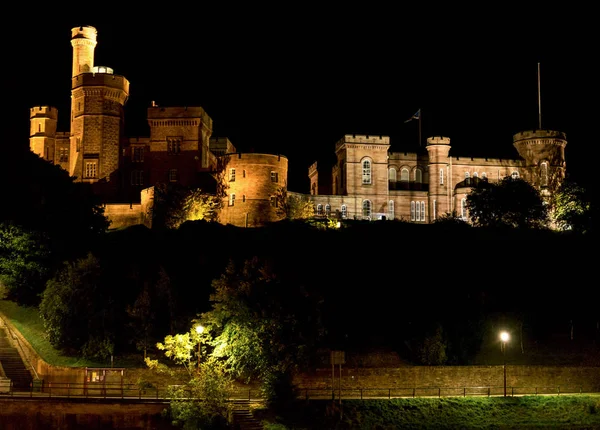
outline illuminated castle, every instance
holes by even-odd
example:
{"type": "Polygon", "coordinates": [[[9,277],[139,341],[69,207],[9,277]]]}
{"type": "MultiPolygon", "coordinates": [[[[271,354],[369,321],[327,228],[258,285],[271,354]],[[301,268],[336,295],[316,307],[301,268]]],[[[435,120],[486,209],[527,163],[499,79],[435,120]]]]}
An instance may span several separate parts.
{"type": "MultiPolygon", "coordinates": [[[[287,191],[288,159],[281,155],[238,152],[228,138],[212,137],[213,121],[202,107],[162,107],[152,103],[147,112],[150,137],[124,137],[124,107],[129,97],[129,81],[108,67],[94,65],[94,53],[97,42],[97,30],[87,26],[71,29],[71,43],[73,51],[70,124],[69,132],[57,131],[58,110],[50,105],[30,108],[30,150],[49,162],[59,165],[78,181],[90,183],[105,202],[105,212],[114,227],[151,222],[145,217],[153,201],[153,186],[159,183],[178,183],[211,193],[221,188],[224,192],[219,218],[221,223],[247,227],[260,226],[282,218],[275,195],[282,189],[287,191]]],[[[310,191],[305,196],[314,202],[315,215],[357,219],[400,219],[428,224],[443,214],[455,212],[466,218],[465,198],[471,187],[479,180],[498,180],[508,175],[523,177],[540,189],[543,195],[549,195],[565,176],[565,133],[548,130],[533,130],[513,135],[513,144],[522,159],[512,160],[450,156],[450,139],[446,137],[427,138],[426,153],[390,152],[390,139],[386,136],[346,135],[335,144],[336,162],[333,168],[319,172],[316,163],[309,167],[310,191]]]]}

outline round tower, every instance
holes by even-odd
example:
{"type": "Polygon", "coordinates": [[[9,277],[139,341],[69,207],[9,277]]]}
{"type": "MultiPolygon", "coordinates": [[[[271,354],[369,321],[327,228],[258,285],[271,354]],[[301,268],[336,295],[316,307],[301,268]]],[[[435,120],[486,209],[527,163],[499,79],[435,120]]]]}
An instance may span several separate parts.
{"type": "Polygon", "coordinates": [[[73,48],[72,77],[74,77],[82,73],[87,73],[91,72],[94,66],[94,52],[97,42],[97,31],[94,27],[88,26],[84,26],[80,27],[76,27],[71,29],[71,44],[73,48]]]}
{"type": "Polygon", "coordinates": [[[58,112],[55,107],[45,106],[35,107],[30,109],[30,150],[38,155],[48,161],[54,161],[54,155],[55,139],[57,127],[58,112]]]}
{"type": "Polygon", "coordinates": [[[519,154],[525,161],[525,165],[524,178],[540,190],[543,196],[548,197],[559,186],[565,176],[566,166],[564,150],[567,142],[565,133],[551,130],[534,130],[530,131],[524,131],[513,135],[513,144],[519,154]]]}
{"type": "Polygon", "coordinates": [[[452,212],[451,198],[450,165],[449,157],[450,145],[450,138],[437,136],[427,138],[427,143],[426,148],[428,152],[429,160],[428,168],[429,182],[429,222],[432,222],[444,214],[452,212]]]}

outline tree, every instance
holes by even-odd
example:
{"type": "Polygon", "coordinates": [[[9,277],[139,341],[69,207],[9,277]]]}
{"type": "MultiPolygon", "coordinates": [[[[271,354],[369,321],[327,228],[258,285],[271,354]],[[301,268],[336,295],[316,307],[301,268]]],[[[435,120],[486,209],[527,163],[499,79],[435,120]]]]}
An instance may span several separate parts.
{"type": "Polygon", "coordinates": [[[218,221],[218,211],[221,206],[221,199],[214,195],[203,192],[200,188],[186,187],[177,183],[171,184],[160,183],[154,186],[154,202],[152,208],[151,215],[154,225],[171,229],[176,229],[186,221],[204,220],[211,221],[218,221]]]}
{"type": "Polygon", "coordinates": [[[320,316],[320,297],[307,290],[293,274],[277,274],[274,259],[253,257],[238,265],[231,261],[222,276],[213,282],[214,293],[210,297],[212,310],[201,315],[200,322],[214,335],[208,343],[213,347],[212,356],[224,360],[227,370],[235,377],[249,381],[256,380],[262,384],[262,389],[271,404],[280,406],[296,397],[295,388],[291,385],[292,375],[309,364],[324,333],[320,316]],[[287,384],[280,383],[288,380],[287,384]]]}
{"type": "Polygon", "coordinates": [[[447,362],[446,347],[446,343],[443,337],[443,330],[441,324],[436,324],[435,329],[433,334],[430,334],[423,339],[419,349],[419,357],[422,364],[427,365],[443,365],[447,362]]]}
{"type": "Polygon", "coordinates": [[[154,317],[154,313],[152,311],[150,295],[146,287],[140,292],[133,305],[127,306],[127,313],[130,318],[129,326],[133,331],[134,335],[131,341],[135,343],[137,349],[143,351],[145,361],[147,355],[147,351],[149,346],[154,317]]]}
{"type": "Polygon", "coordinates": [[[541,228],[545,228],[548,223],[548,209],[537,189],[524,179],[507,176],[497,183],[493,182],[482,181],[467,194],[466,203],[470,220],[474,226],[481,227],[541,228]]]}
{"type": "Polygon", "coordinates": [[[19,304],[32,306],[39,304],[39,296],[42,292],[51,271],[52,266],[48,244],[48,237],[41,233],[29,230],[11,223],[0,223],[0,297],[5,297],[19,304]]]}
{"type": "Polygon", "coordinates": [[[279,187],[276,192],[277,212],[280,217],[290,220],[307,219],[314,217],[314,209],[313,204],[309,199],[309,198],[303,195],[295,193],[290,193],[283,187],[279,187]]]}
{"type": "Polygon", "coordinates": [[[558,229],[563,230],[568,230],[584,234],[592,231],[592,203],[591,194],[584,188],[580,186],[575,182],[570,180],[564,180],[559,188],[554,194],[552,208],[552,218],[558,229]]]}

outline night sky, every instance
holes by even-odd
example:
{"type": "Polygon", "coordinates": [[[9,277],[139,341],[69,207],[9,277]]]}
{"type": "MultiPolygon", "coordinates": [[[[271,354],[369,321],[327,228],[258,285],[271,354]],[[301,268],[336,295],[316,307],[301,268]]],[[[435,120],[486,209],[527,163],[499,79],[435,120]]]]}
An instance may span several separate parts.
{"type": "Polygon", "coordinates": [[[14,29],[3,26],[4,69],[5,103],[5,147],[28,147],[29,107],[51,104],[59,109],[59,131],[68,131],[72,51],[69,35],[72,27],[90,25],[99,30],[94,65],[108,66],[130,81],[130,98],[126,106],[126,136],[149,136],[145,113],[152,100],[163,106],[202,106],[214,121],[213,136],[229,137],[238,150],[282,154],[289,158],[289,190],[308,193],[307,167],[315,161],[324,163],[334,155],[335,142],[347,134],[388,135],[394,151],[414,151],[418,146],[418,121],[404,122],[421,108],[423,143],[430,136],[450,136],[453,156],[516,158],[517,154],[511,143],[514,133],[538,128],[540,106],[542,127],[567,133],[566,166],[572,178],[589,187],[591,162],[584,149],[592,144],[590,83],[596,73],[586,53],[592,42],[592,28],[584,23],[574,24],[566,10],[525,13],[519,10],[485,11],[455,8],[445,10],[389,3],[389,7],[365,5],[352,9],[346,4],[313,7],[310,3],[287,3],[268,6],[258,3],[212,7],[179,5],[176,12],[164,6],[134,15],[120,14],[117,2],[109,17],[83,13],[71,19],[61,19],[58,10],[36,10],[35,16],[16,14],[14,29]]]}

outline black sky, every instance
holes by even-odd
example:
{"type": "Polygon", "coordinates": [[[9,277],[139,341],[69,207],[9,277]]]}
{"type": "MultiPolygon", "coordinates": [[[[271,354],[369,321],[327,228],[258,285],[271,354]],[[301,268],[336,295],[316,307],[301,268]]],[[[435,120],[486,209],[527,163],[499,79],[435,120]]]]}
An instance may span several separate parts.
{"type": "MultiPolygon", "coordinates": [[[[213,136],[229,137],[238,150],[284,154],[289,160],[289,189],[308,193],[307,168],[312,162],[333,156],[335,142],[346,134],[390,135],[393,151],[414,151],[418,143],[418,122],[403,123],[420,108],[422,112],[422,137],[450,136],[453,156],[517,157],[511,141],[514,133],[538,128],[540,106],[542,127],[567,133],[566,166],[573,178],[591,187],[587,149],[593,144],[590,86],[594,74],[589,56],[593,29],[583,23],[578,24],[563,10],[529,13],[519,10],[483,10],[415,6],[363,4],[351,10],[345,3],[230,4],[210,7],[178,5],[175,11],[165,5],[133,15],[121,14],[117,8],[101,16],[82,12],[71,20],[54,11],[36,11],[36,16],[17,15],[14,29],[2,28],[7,78],[3,80],[11,108],[6,123],[9,145],[28,146],[28,109],[37,105],[53,105],[59,109],[59,131],[68,131],[71,61],[70,29],[75,26],[92,25],[99,31],[94,64],[111,67],[130,81],[130,98],[126,106],[126,135],[147,137],[146,111],[152,100],[163,106],[202,106],[214,121],[213,136]],[[538,90],[538,62],[541,70],[538,90]]],[[[578,11],[579,19],[592,12],[578,11]]]]}

